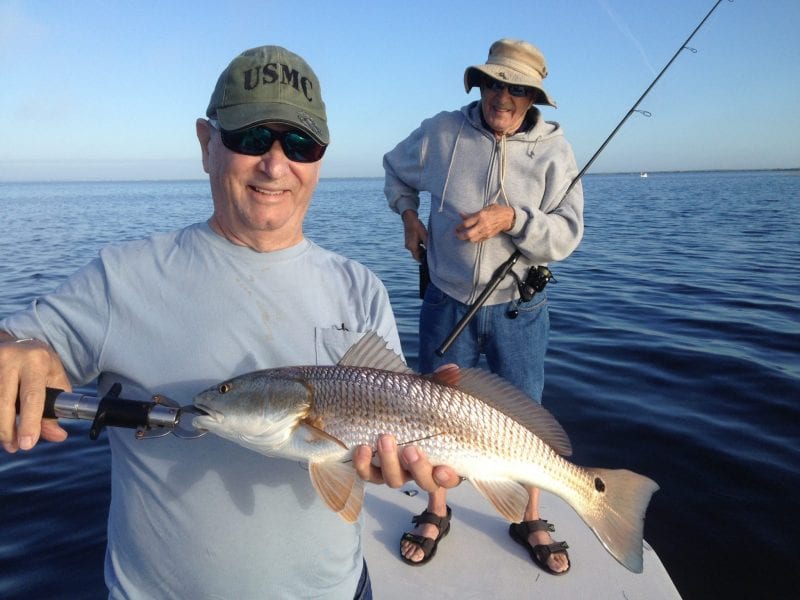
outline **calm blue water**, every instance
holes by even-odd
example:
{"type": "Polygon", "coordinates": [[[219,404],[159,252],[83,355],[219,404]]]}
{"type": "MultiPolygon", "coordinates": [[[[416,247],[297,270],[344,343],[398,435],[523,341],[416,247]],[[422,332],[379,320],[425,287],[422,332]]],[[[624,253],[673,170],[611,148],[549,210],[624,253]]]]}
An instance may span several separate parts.
{"type": "MultiPolygon", "coordinates": [[[[550,286],[552,328],[544,401],[570,433],[578,464],[626,468],[649,475],[662,486],[650,505],[645,533],[685,598],[791,598],[800,588],[796,559],[800,536],[797,514],[800,473],[800,180],[799,172],[736,172],[728,173],[653,174],[647,179],[629,175],[588,175],[584,180],[587,201],[585,238],[577,252],[565,262],[551,266],[559,283],[550,286]]],[[[109,463],[106,441],[89,442],[87,424],[69,423],[71,437],[62,445],[42,444],[32,452],[0,456],[0,598],[103,598],[102,574],[109,463]]],[[[109,242],[137,238],[207,218],[211,204],[206,182],[0,184],[0,317],[26,305],[34,295],[47,292],[109,242]]],[[[387,284],[398,319],[405,353],[412,365],[416,363],[417,270],[402,246],[400,220],[385,208],[380,179],[321,181],[307,223],[307,235],[321,244],[368,264],[387,284]]]]}

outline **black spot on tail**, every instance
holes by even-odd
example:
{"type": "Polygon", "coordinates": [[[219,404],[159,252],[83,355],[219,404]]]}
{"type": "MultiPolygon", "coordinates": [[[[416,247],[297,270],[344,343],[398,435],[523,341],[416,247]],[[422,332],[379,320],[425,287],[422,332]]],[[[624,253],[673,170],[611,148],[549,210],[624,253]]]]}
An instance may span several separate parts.
{"type": "Polygon", "coordinates": [[[597,491],[602,493],[606,491],[606,486],[603,480],[599,477],[595,477],[594,484],[595,484],[595,488],[597,491]]]}

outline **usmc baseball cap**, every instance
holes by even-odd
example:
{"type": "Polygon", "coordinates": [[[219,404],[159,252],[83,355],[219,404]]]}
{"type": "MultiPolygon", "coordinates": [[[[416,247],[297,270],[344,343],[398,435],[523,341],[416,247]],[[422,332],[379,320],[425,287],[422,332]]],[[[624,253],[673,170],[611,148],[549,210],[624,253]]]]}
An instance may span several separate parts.
{"type": "Polygon", "coordinates": [[[329,145],[329,133],[327,125],[325,107],[318,78],[306,61],[299,56],[279,46],[268,45],[246,50],[234,59],[220,75],[206,111],[206,117],[216,119],[224,130],[233,131],[245,128],[261,123],[281,123],[304,131],[321,144],[329,145]]]}

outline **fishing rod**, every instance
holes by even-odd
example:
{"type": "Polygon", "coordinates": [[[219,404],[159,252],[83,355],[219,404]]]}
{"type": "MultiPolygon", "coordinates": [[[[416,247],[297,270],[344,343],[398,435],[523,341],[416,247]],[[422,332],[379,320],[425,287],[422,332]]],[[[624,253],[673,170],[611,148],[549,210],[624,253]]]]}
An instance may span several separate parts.
{"type": "MultiPolygon", "coordinates": [[[[436,351],[437,356],[443,356],[501,282],[511,270],[522,254],[519,249],[515,249],[508,259],[496,269],[483,291],[436,351]]],[[[562,200],[567,196],[616,134],[632,114],[637,111],[639,105],[684,49],[695,51],[687,45],[723,0],[718,0],[715,4],[676,51],[672,57],[629,110],[585,165],[571,182],[564,193],[562,200]]],[[[541,291],[552,277],[552,273],[546,267],[540,266],[536,268],[542,278],[541,289],[537,286],[536,291],[541,291]]],[[[524,284],[517,279],[521,294],[524,284]]]]}

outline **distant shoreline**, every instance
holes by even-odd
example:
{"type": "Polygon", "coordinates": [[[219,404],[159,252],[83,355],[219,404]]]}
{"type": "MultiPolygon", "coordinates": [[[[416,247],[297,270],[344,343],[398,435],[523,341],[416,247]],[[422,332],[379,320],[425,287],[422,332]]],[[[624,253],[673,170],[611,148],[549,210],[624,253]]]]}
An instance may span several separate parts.
{"type": "MultiPolygon", "coordinates": [[[[59,179],[45,180],[15,179],[0,180],[0,185],[9,184],[88,184],[95,183],[99,184],[120,183],[159,183],[202,182],[208,179],[201,177],[199,178],[154,179],[59,179]]],[[[645,172],[650,176],[655,175],[678,174],[693,174],[724,173],[771,172],[800,173],[800,167],[793,168],[731,169],[668,170],[664,171],[627,171],[595,173],[587,173],[584,178],[593,177],[616,176],[640,176],[641,172],[645,172]]],[[[383,176],[350,176],[346,177],[321,177],[320,181],[375,180],[383,179],[383,176]]]]}

